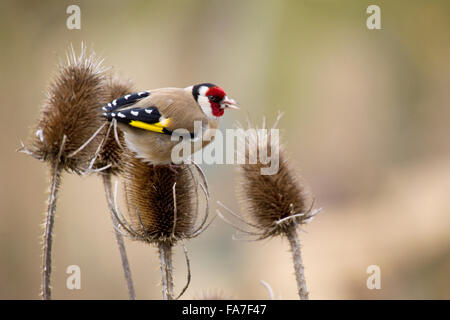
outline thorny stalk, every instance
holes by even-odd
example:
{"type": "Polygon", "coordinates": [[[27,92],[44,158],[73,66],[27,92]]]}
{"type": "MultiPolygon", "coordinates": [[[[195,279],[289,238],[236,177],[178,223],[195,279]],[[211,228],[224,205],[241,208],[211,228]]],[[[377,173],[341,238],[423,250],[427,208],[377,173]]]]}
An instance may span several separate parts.
{"type": "Polygon", "coordinates": [[[132,277],[126,250],[122,234],[118,230],[119,223],[116,217],[115,207],[112,200],[111,191],[111,175],[107,173],[102,175],[105,192],[114,230],[115,235],[121,258],[123,271],[127,285],[129,297],[130,300],[135,300],[136,298],[132,277]]]}
{"type": "Polygon", "coordinates": [[[301,253],[301,247],[300,242],[298,238],[296,227],[295,225],[291,225],[287,230],[285,234],[289,241],[291,249],[296,279],[298,291],[299,296],[301,300],[309,300],[309,294],[307,290],[304,272],[304,268],[301,253]]]}
{"type": "Polygon", "coordinates": [[[160,261],[161,268],[162,288],[163,300],[173,300],[173,278],[172,271],[173,273],[172,260],[172,245],[167,242],[159,242],[158,245],[160,261]]]}
{"type": "Polygon", "coordinates": [[[64,134],[59,152],[54,162],[50,167],[51,177],[51,183],[45,222],[45,230],[43,238],[43,249],[42,272],[42,298],[45,300],[51,300],[51,269],[52,259],[51,255],[53,235],[53,230],[57,197],[61,181],[61,174],[63,169],[63,165],[61,162],[61,155],[64,149],[67,137],[64,134]]]}

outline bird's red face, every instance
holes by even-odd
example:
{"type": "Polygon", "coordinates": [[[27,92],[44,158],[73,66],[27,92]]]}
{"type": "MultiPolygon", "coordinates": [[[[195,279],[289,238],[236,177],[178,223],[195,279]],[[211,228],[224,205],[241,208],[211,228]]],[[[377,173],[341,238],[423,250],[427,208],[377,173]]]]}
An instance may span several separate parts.
{"type": "Polygon", "coordinates": [[[224,113],[224,109],[226,108],[221,108],[221,101],[225,98],[226,94],[223,89],[217,86],[213,87],[212,87],[207,90],[206,95],[208,99],[212,109],[212,114],[217,117],[221,117],[224,113]]]}
{"type": "Polygon", "coordinates": [[[208,83],[204,83],[199,85],[193,86],[192,93],[197,102],[202,109],[205,114],[210,118],[215,119],[219,118],[224,115],[225,108],[240,109],[236,106],[237,102],[232,99],[228,98],[224,90],[218,86],[208,83]]]}

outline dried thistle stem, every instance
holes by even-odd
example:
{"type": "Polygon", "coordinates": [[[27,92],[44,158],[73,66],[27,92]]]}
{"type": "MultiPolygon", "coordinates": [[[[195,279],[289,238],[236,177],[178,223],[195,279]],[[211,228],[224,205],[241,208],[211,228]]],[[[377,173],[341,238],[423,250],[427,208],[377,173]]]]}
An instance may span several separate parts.
{"type": "Polygon", "coordinates": [[[53,230],[57,197],[61,181],[61,176],[64,166],[61,162],[60,158],[65,146],[66,140],[66,136],[64,135],[61,143],[59,152],[54,162],[50,167],[51,179],[50,190],[45,222],[45,229],[43,243],[42,279],[42,298],[45,300],[51,300],[51,289],[50,285],[51,281],[51,266],[52,260],[51,256],[53,235],[53,230]]]}
{"type": "Polygon", "coordinates": [[[304,273],[304,268],[301,253],[301,247],[300,242],[298,238],[296,227],[295,225],[291,225],[286,231],[285,234],[289,241],[293,257],[293,261],[296,278],[298,291],[299,296],[301,300],[309,300],[309,294],[306,287],[306,283],[304,273]]]}
{"type": "Polygon", "coordinates": [[[158,245],[160,261],[161,266],[162,288],[163,300],[173,300],[174,295],[173,292],[173,277],[172,272],[173,274],[172,257],[172,245],[167,242],[159,242],[158,245]]]}
{"type": "MultiPolygon", "coordinates": [[[[121,258],[123,271],[127,284],[128,292],[130,300],[135,300],[136,298],[132,277],[126,250],[122,235],[114,227],[114,231],[121,258]]],[[[115,207],[112,200],[111,183],[111,174],[107,173],[102,175],[105,192],[113,226],[117,226],[118,222],[116,218],[117,214],[115,211],[115,207]]]]}

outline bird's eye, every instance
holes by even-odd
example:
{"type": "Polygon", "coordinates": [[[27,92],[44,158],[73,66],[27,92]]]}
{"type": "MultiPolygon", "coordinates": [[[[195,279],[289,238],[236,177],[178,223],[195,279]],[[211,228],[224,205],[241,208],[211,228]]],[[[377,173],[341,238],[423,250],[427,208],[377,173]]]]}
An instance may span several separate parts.
{"type": "Polygon", "coordinates": [[[222,99],[220,97],[211,95],[207,97],[209,98],[208,99],[213,102],[218,102],[222,99]]]}

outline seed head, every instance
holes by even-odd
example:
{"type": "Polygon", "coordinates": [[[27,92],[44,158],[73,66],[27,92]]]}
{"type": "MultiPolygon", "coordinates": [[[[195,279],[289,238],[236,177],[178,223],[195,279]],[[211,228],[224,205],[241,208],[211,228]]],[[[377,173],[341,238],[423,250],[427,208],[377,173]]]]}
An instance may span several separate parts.
{"type": "Polygon", "coordinates": [[[97,135],[81,150],[74,155],[74,151],[78,150],[99,128],[103,124],[100,115],[100,107],[105,101],[103,86],[105,79],[105,71],[101,66],[102,61],[97,58],[93,52],[87,56],[86,47],[82,46],[81,53],[77,57],[72,46],[67,54],[67,64],[60,63],[56,76],[50,84],[45,102],[42,108],[39,120],[34,131],[30,153],[36,158],[54,163],[58,157],[63,166],[67,170],[79,173],[86,168],[102,138],[101,134],[97,135]]]}
{"type": "Polygon", "coordinates": [[[238,180],[237,194],[246,216],[253,226],[260,230],[260,239],[281,234],[292,225],[299,225],[308,222],[315,213],[311,211],[312,205],[305,188],[290,165],[283,147],[279,143],[279,138],[274,136],[275,131],[268,130],[266,134],[249,124],[248,134],[242,140],[246,147],[244,156],[247,161],[239,167],[240,174],[238,180]],[[266,153],[272,162],[278,159],[279,167],[277,173],[263,175],[261,169],[270,166],[261,162],[260,155],[266,153]],[[258,160],[251,165],[250,161],[255,151],[259,157],[252,158],[258,160]],[[251,149],[254,145],[257,149],[251,149]]]}
{"type": "Polygon", "coordinates": [[[132,236],[139,240],[151,243],[167,242],[173,244],[178,240],[191,238],[196,236],[198,228],[196,226],[197,216],[197,209],[195,204],[197,183],[188,165],[172,166],[154,166],[143,162],[132,153],[128,151],[122,154],[124,189],[128,212],[129,225],[132,236]]]}

